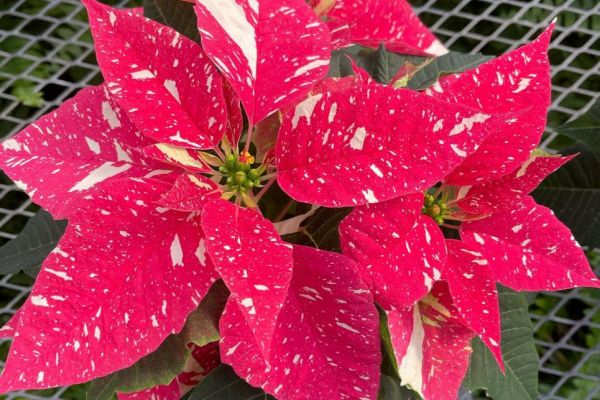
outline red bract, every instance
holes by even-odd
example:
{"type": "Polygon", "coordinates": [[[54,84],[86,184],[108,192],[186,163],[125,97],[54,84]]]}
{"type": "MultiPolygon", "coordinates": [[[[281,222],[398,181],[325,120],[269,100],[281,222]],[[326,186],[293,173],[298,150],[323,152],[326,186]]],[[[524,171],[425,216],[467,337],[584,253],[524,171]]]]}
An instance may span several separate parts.
{"type": "Polygon", "coordinates": [[[252,126],[276,110],[304,96],[315,82],[326,74],[330,56],[330,45],[326,26],[320,22],[303,0],[288,0],[284,2],[277,0],[228,0],[217,2],[210,0],[197,0],[196,10],[198,18],[198,28],[201,34],[204,49],[238,93],[252,126]]]}
{"type": "Polygon", "coordinates": [[[443,234],[431,218],[420,214],[423,201],[422,195],[418,194],[382,203],[355,208],[342,222],[339,227],[342,250],[360,265],[364,281],[368,283],[377,303],[386,309],[410,307],[427,294],[438,279],[446,262],[446,253],[443,234]]]}
{"type": "Polygon", "coordinates": [[[553,214],[551,210],[539,205],[530,197],[525,197],[520,204],[514,204],[510,211],[503,211],[483,220],[466,223],[461,226],[461,236],[465,241],[478,246],[487,260],[496,280],[506,286],[519,290],[558,290],[582,286],[600,287],[600,282],[590,268],[586,256],[569,231],[553,214]]]}
{"type": "Polygon", "coordinates": [[[69,227],[59,245],[44,263],[30,297],[20,311],[13,343],[0,383],[0,392],[28,388],[42,388],[83,382],[128,366],[158,347],[166,336],[181,329],[189,313],[195,309],[217,276],[208,260],[198,250],[203,237],[199,218],[172,211],[158,209],[153,203],[169,185],[158,180],[131,178],[106,183],[84,199],[78,200],[78,210],[69,216],[69,227]]]}
{"type": "Polygon", "coordinates": [[[520,48],[463,73],[442,78],[426,92],[432,96],[443,100],[473,107],[487,114],[507,114],[514,113],[514,117],[484,140],[477,151],[444,179],[449,184],[468,185],[500,177],[513,171],[525,161],[538,144],[545,128],[546,116],[551,97],[551,83],[550,66],[547,53],[554,23],[534,41],[520,48]]]}
{"type": "Polygon", "coordinates": [[[251,328],[236,301],[229,300],[220,324],[222,360],[233,366],[237,373],[253,385],[262,387],[265,391],[282,399],[376,399],[379,382],[379,371],[381,359],[379,348],[379,317],[368,289],[361,280],[352,261],[342,255],[294,245],[293,254],[294,271],[289,290],[275,328],[270,359],[262,358],[260,349],[252,339],[251,328]]]}
{"type": "Polygon", "coordinates": [[[352,206],[389,200],[401,195],[423,191],[434,184],[476,150],[478,145],[501,120],[462,106],[440,102],[426,95],[409,90],[365,83],[311,96],[284,114],[276,149],[279,184],[289,195],[299,201],[332,207],[352,206]]]}
{"type": "Polygon", "coordinates": [[[101,4],[94,0],[84,0],[90,16],[90,26],[94,37],[98,62],[110,92],[143,134],[158,141],[180,146],[199,148],[211,148],[219,141],[226,129],[226,109],[221,80],[215,68],[203,53],[199,45],[173,30],[127,10],[118,10],[101,4]],[[139,99],[144,99],[142,106],[139,99]]]}
{"type": "Polygon", "coordinates": [[[263,356],[268,360],[275,327],[289,289],[293,265],[291,245],[281,241],[272,223],[253,210],[239,209],[232,203],[220,199],[209,203],[205,206],[202,215],[202,226],[207,235],[207,248],[217,270],[232,293],[232,299],[242,312],[263,356]]]}
{"type": "Polygon", "coordinates": [[[392,310],[387,312],[388,324],[392,344],[398,366],[398,371],[403,383],[419,393],[426,400],[444,400],[457,398],[459,388],[468,367],[471,351],[470,342],[474,335],[462,322],[444,284],[437,283],[431,293],[409,310],[392,310]]]}
{"type": "Polygon", "coordinates": [[[313,1],[314,5],[323,7],[327,3],[333,3],[325,13],[330,30],[333,44],[337,48],[355,44],[373,47],[378,47],[381,43],[388,49],[399,53],[423,56],[438,56],[448,53],[447,49],[440,42],[419,19],[407,1],[403,0],[333,0],[313,1]]]}
{"type": "MultiPolygon", "coordinates": [[[[131,68],[132,58],[143,71],[144,65],[152,71],[153,78],[135,79],[128,70],[116,79],[120,86],[108,84],[85,89],[57,110],[41,119],[2,145],[0,156],[5,170],[39,203],[59,218],[69,218],[69,226],[57,249],[46,260],[29,298],[5,333],[15,337],[0,383],[0,391],[58,386],[83,382],[129,366],[158,347],[169,334],[178,332],[218,276],[204,250],[199,215],[160,207],[161,202],[171,202],[182,186],[183,167],[195,170],[208,170],[187,150],[163,144],[154,147],[171,165],[148,158],[142,149],[150,149],[154,142],[146,135],[163,139],[162,133],[177,134],[179,129],[162,120],[159,137],[153,134],[157,120],[150,118],[138,118],[128,102],[137,90],[154,91],[164,107],[157,111],[153,102],[147,104],[154,117],[182,118],[183,112],[193,112],[207,127],[212,117],[225,127],[224,110],[203,106],[197,99],[223,98],[221,84],[207,85],[211,73],[219,83],[220,77],[195,44],[180,38],[174,31],[126,11],[112,10],[88,0],[87,6],[93,10],[95,30],[102,48],[100,59],[110,54],[125,68],[131,68]],[[181,74],[166,70],[163,62],[171,50],[178,54],[181,74]],[[123,35],[129,28],[132,40],[150,41],[151,45],[123,46],[123,35]],[[97,27],[108,28],[116,40],[108,44],[97,27]],[[178,96],[169,91],[169,78],[177,83],[178,96]],[[143,58],[149,49],[159,58],[143,58]]],[[[193,134],[195,143],[211,147],[217,131],[208,136],[203,131],[186,124],[186,134],[193,134]]],[[[109,77],[121,70],[101,61],[109,77]]],[[[188,203],[172,209],[191,210],[188,203]]],[[[146,106],[136,97],[136,106],[146,106]]]]}

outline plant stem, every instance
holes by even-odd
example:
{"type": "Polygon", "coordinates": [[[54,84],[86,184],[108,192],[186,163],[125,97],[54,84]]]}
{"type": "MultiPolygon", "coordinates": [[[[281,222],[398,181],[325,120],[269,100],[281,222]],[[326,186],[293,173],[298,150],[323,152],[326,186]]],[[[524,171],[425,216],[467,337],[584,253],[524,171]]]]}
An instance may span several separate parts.
{"type": "Polygon", "coordinates": [[[267,182],[267,183],[258,193],[255,197],[255,201],[258,203],[260,200],[266,193],[270,188],[276,181],[276,177],[272,178],[267,182]]]}

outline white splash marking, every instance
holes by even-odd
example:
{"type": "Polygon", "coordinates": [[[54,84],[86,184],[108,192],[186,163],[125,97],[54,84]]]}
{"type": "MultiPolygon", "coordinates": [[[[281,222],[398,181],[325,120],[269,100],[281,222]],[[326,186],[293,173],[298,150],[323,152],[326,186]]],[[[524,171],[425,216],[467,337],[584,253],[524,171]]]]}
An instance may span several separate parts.
{"type": "Polygon", "coordinates": [[[342,328],[354,333],[360,333],[359,331],[347,324],[342,322],[337,321],[336,324],[337,325],[342,328]]]}
{"type": "Polygon", "coordinates": [[[412,389],[422,394],[423,378],[423,344],[425,335],[420,314],[418,307],[413,307],[413,328],[410,341],[405,355],[400,362],[399,367],[399,374],[404,384],[410,385],[412,389]]]}
{"type": "Polygon", "coordinates": [[[296,129],[299,122],[300,118],[304,117],[307,119],[307,123],[310,124],[311,117],[314,111],[315,107],[318,102],[322,97],[322,94],[317,94],[319,95],[312,96],[303,101],[296,106],[294,115],[292,119],[292,128],[296,129]]]}
{"type": "Polygon", "coordinates": [[[362,150],[364,146],[364,143],[367,132],[365,128],[364,127],[360,127],[358,128],[357,128],[354,135],[351,140],[350,145],[351,148],[357,150],[362,150]]]}
{"type": "Polygon", "coordinates": [[[218,22],[225,31],[238,46],[242,52],[247,61],[253,78],[256,79],[257,61],[257,46],[255,29],[248,20],[244,10],[235,0],[199,0],[199,3],[204,6],[207,10],[218,22]]]}
{"type": "Polygon", "coordinates": [[[329,64],[329,60],[316,60],[304,65],[296,70],[294,77],[297,77],[302,75],[312,70],[329,64]]]}
{"type": "Polygon", "coordinates": [[[436,38],[429,47],[424,50],[428,54],[436,56],[440,56],[448,53],[448,49],[438,40],[436,38]]]}
{"type": "Polygon", "coordinates": [[[47,307],[49,307],[49,305],[46,298],[43,296],[39,295],[35,295],[31,297],[31,303],[36,306],[47,307]]]}
{"type": "Polygon", "coordinates": [[[158,321],[155,315],[152,315],[151,318],[152,326],[154,327],[158,327],[159,325],[158,321]]]}
{"type": "Polygon", "coordinates": [[[94,330],[94,337],[98,340],[100,340],[101,334],[100,328],[97,325],[94,330]]]}
{"type": "Polygon", "coordinates": [[[261,291],[267,291],[270,289],[265,285],[254,285],[255,289],[261,291]]]}
{"type": "Polygon", "coordinates": [[[114,12],[111,11],[109,14],[109,20],[111,25],[114,26],[117,18],[114,12]]]}
{"type": "Polygon", "coordinates": [[[522,223],[514,226],[510,229],[515,233],[518,233],[523,227],[522,223]]]}
{"type": "Polygon", "coordinates": [[[473,233],[474,238],[476,242],[483,245],[485,242],[483,238],[478,234],[477,233],[473,233]]]}
{"type": "Polygon", "coordinates": [[[125,162],[131,162],[133,161],[130,157],[128,153],[124,151],[124,150],[121,146],[117,141],[116,138],[113,142],[117,155],[117,160],[125,162]]]}
{"type": "Polygon", "coordinates": [[[521,78],[519,82],[518,87],[517,89],[512,92],[514,93],[519,93],[525,90],[529,85],[531,81],[531,78],[521,78]]]}
{"type": "Polygon", "coordinates": [[[44,378],[44,371],[40,371],[39,373],[38,371],[37,383],[39,383],[43,382],[44,378]]]}
{"type": "Polygon", "coordinates": [[[74,186],[68,191],[70,193],[76,191],[80,191],[87,190],[91,188],[98,183],[102,182],[110,178],[120,174],[130,169],[132,165],[128,164],[125,164],[121,166],[114,166],[114,163],[110,162],[106,162],[90,172],[87,177],[86,177],[74,186]]]}
{"type": "Polygon", "coordinates": [[[73,344],[74,351],[78,351],[80,347],[80,342],[77,340],[75,340],[73,344]]]}
{"type": "Polygon", "coordinates": [[[63,271],[57,271],[49,268],[45,268],[44,271],[48,273],[52,274],[67,281],[71,281],[72,279],[68,274],[63,271]]]}
{"type": "Polygon", "coordinates": [[[337,103],[333,103],[330,108],[330,109],[328,117],[328,122],[331,123],[334,121],[335,116],[337,112],[337,103]]]}
{"type": "Polygon", "coordinates": [[[433,128],[433,131],[434,133],[437,132],[443,128],[444,123],[444,119],[441,119],[437,121],[433,128]]]}
{"type": "Polygon", "coordinates": [[[121,127],[121,123],[116,113],[111,106],[109,102],[105,101],[106,102],[102,102],[102,111],[103,117],[107,122],[112,130],[116,128],[121,127]]]}
{"type": "Polygon", "coordinates": [[[374,164],[373,163],[370,167],[370,168],[378,177],[382,178],[383,176],[383,174],[379,168],[374,164]]]}
{"type": "Polygon", "coordinates": [[[463,150],[459,148],[456,144],[451,144],[451,148],[455,154],[459,155],[458,156],[463,158],[467,156],[467,153],[463,150]]]}
{"type": "Polygon", "coordinates": [[[374,196],[374,192],[370,189],[366,189],[368,190],[363,190],[362,193],[365,199],[370,203],[374,203],[378,202],[378,199],[374,196]]]}
{"type": "Polygon", "coordinates": [[[177,88],[176,83],[174,80],[165,80],[164,82],[164,86],[171,95],[175,98],[177,102],[181,104],[180,96],[177,88]]]}
{"type": "Polygon", "coordinates": [[[481,113],[478,113],[470,117],[463,118],[461,122],[453,127],[448,136],[454,136],[459,134],[466,130],[472,129],[475,123],[482,123],[489,119],[490,115],[485,114],[481,113]]]}
{"type": "Polygon", "coordinates": [[[235,345],[229,348],[226,354],[227,356],[231,356],[237,349],[241,344],[241,342],[240,342],[235,345]]]}
{"type": "Polygon", "coordinates": [[[183,251],[181,245],[180,240],[177,234],[176,233],[170,247],[170,253],[173,267],[174,266],[183,266],[183,251]]]}
{"type": "Polygon", "coordinates": [[[201,162],[191,157],[187,150],[184,148],[162,143],[160,143],[155,145],[158,150],[164,154],[167,158],[177,162],[185,166],[188,166],[200,168],[205,168],[201,162]]]}
{"type": "Polygon", "coordinates": [[[200,239],[199,245],[194,254],[199,261],[201,266],[205,266],[206,264],[206,250],[205,246],[204,239],[200,239]]]}
{"type": "Polygon", "coordinates": [[[132,78],[136,80],[140,80],[149,79],[155,78],[155,75],[149,70],[146,69],[142,70],[131,73],[132,78]]]}
{"type": "Polygon", "coordinates": [[[425,237],[427,244],[430,244],[431,242],[431,236],[428,230],[426,229],[428,228],[424,228],[425,233],[425,237]]]}
{"type": "Polygon", "coordinates": [[[2,146],[4,150],[9,150],[20,151],[22,146],[17,140],[13,139],[9,139],[2,142],[2,146]]]}

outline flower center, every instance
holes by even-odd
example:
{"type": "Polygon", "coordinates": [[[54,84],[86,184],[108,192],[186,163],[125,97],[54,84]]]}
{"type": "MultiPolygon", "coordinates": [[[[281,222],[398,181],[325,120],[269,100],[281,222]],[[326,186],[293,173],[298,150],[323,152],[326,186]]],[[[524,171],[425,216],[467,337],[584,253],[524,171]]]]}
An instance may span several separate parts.
{"type": "Polygon", "coordinates": [[[256,187],[260,187],[260,177],[266,171],[264,167],[253,168],[254,161],[254,157],[245,151],[239,157],[234,154],[227,155],[223,165],[219,167],[219,171],[223,174],[226,181],[227,188],[231,191],[237,194],[246,193],[256,187]]]}
{"type": "Polygon", "coordinates": [[[449,216],[447,204],[443,196],[439,198],[435,198],[433,195],[426,193],[425,198],[424,205],[422,209],[422,214],[430,216],[433,219],[441,226],[444,222],[444,217],[449,216]]]}

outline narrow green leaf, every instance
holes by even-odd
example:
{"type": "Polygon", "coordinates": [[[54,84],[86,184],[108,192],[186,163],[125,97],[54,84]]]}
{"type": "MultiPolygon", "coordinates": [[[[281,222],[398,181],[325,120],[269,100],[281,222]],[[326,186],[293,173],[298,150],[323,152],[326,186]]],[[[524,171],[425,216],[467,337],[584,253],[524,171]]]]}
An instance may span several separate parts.
{"type": "Polygon", "coordinates": [[[437,81],[441,76],[460,72],[477,67],[479,65],[491,59],[492,57],[479,54],[468,54],[453,52],[436,58],[428,65],[417,73],[409,82],[408,87],[412,89],[424,89],[437,81]]]}
{"type": "Polygon", "coordinates": [[[596,100],[588,111],[580,117],[563,125],[558,128],[558,132],[582,143],[588,146],[596,155],[600,155],[600,99],[596,100]]]}
{"type": "Polygon", "coordinates": [[[483,389],[495,400],[534,400],[538,398],[538,357],[533,338],[533,330],[529,316],[527,304],[523,295],[504,288],[499,288],[499,293],[501,309],[502,335],[502,343],[503,357],[506,369],[505,375],[502,374],[491,353],[479,339],[474,339],[472,343],[473,349],[470,366],[463,384],[468,390],[473,391],[483,389]]]}
{"type": "Polygon", "coordinates": [[[67,220],[55,221],[49,213],[43,210],[39,210],[38,213],[29,220],[19,235],[14,239],[10,241],[0,248],[0,274],[13,274],[23,270],[29,275],[35,277],[39,271],[41,265],[45,259],[56,246],[65,231],[67,224],[67,220]]]}
{"type": "Polygon", "coordinates": [[[169,384],[184,368],[190,353],[187,343],[194,343],[198,346],[202,346],[219,339],[218,322],[229,293],[222,281],[217,281],[198,307],[189,317],[184,327],[180,333],[169,336],[157,350],[143,358],[130,367],[93,381],[87,393],[87,398],[91,400],[111,400],[115,392],[132,392],[159,385],[169,384]]]}
{"type": "Polygon", "coordinates": [[[405,387],[401,385],[400,379],[383,374],[382,374],[380,378],[380,388],[378,396],[378,400],[416,400],[420,398],[416,393],[405,387]]]}
{"type": "Polygon", "coordinates": [[[189,400],[259,400],[274,399],[272,396],[268,395],[258,388],[252,387],[241,378],[235,374],[232,368],[224,364],[222,364],[214,370],[197,386],[191,392],[187,398],[189,400]]]}
{"type": "Polygon", "coordinates": [[[193,4],[185,1],[177,0],[144,0],[143,6],[144,10],[144,16],[171,27],[192,40],[199,42],[200,38],[197,27],[197,22],[193,4]]]}
{"type": "Polygon", "coordinates": [[[552,209],[558,218],[569,227],[580,244],[594,248],[600,247],[600,153],[595,153],[588,147],[582,144],[578,144],[565,150],[563,154],[571,154],[580,153],[577,157],[550,176],[532,193],[537,202],[552,209]]]}
{"type": "Polygon", "coordinates": [[[343,208],[335,209],[322,207],[317,210],[315,214],[307,219],[302,225],[300,233],[292,234],[283,236],[284,240],[290,243],[312,246],[324,250],[340,252],[340,248],[338,228],[340,221],[352,210],[349,208],[343,208]]]}

